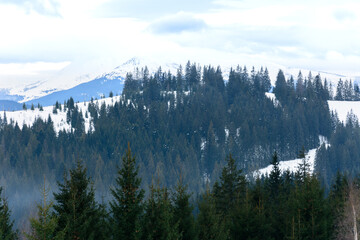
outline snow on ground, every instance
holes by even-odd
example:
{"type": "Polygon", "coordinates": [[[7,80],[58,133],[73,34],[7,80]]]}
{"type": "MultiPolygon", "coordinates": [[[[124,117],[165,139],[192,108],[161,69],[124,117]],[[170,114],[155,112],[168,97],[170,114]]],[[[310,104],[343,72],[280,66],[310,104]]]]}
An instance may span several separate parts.
{"type": "Polygon", "coordinates": [[[273,93],[266,92],[265,95],[265,96],[271,100],[274,104],[274,105],[276,108],[279,104],[279,102],[276,98],[275,94],[273,93]]]}
{"type": "MultiPolygon", "coordinates": [[[[295,160],[281,161],[279,163],[279,169],[283,172],[287,170],[289,170],[291,172],[296,172],[296,171],[298,168],[299,164],[301,164],[303,160],[304,159],[293,159],[295,160]]],[[[306,154],[306,159],[310,166],[310,171],[312,172],[314,171],[314,167],[316,154],[317,148],[309,150],[306,154]]],[[[270,174],[270,173],[272,169],[272,165],[270,165],[266,167],[258,170],[254,172],[254,177],[264,175],[270,174]]]]}
{"type": "MultiPolygon", "coordinates": [[[[317,149],[324,144],[327,148],[329,145],[327,139],[323,136],[319,136],[320,146],[317,148],[312,149],[307,152],[305,156],[306,160],[309,165],[311,173],[312,171],[313,173],[315,165],[316,153],[317,149]]],[[[303,159],[293,159],[295,160],[281,161],[279,163],[279,169],[283,172],[287,170],[291,172],[296,172],[298,168],[299,164],[303,163],[303,159]]],[[[253,174],[254,177],[270,174],[270,173],[272,169],[272,165],[270,165],[266,167],[255,171],[253,174]]]]}
{"type": "MultiPolygon", "coordinates": [[[[34,110],[27,109],[29,110],[11,111],[5,111],[6,117],[8,122],[12,121],[14,124],[18,124],[21,129],[25,123],[28,126],[32,126],[36,119],[40,118],[45,121],[47,121],[50,114],[52,120],[54,124],[54,128],[57,133],[62,130],[69,132],[71,131],[71,125],[66,122],[66,112],[58,110],[56,115],[53,112],[54,106],[50,106],[46,107],[43,107],[43,111],[41,111],[37,108],[34,110]]],[[[83,102],[79,103],[76,103],[79,109],[82,113],[85,121],[85,131],[89,133],[91,126],[90,128],[91,121],[89,113],[86,119],[86,113],[90,102],[83,102]]],[[[92,101],[100,107],[104,102],[108,106],[113,104],[121,100],[121,96],[115,96],[111,98],[105,98],[92,101]]],[[[64,105],[61,105],[61,108],[64,109],[64,105]]],[[[4,118],[3,114],[0,118],[4,118]]]]}
{"type": "MultiPolygon", "coordinates": [[[[175,76],[181,63],[185,66],[186,62],[180,62],[174,63],[174,59],[156,59],[153,57],[134,57],[120,65],[115,64],[114,60],[97,59],[86,64],[82,64],[73,62],[71,63],[65,62],[63,68],[54,75],[45,75],[39,80],[37,75],[32,79],[25,82],[18,77],[5,80],[0,80],[0,90],[12,96],[17,95],[23,98],[22,102],[24,102],[50,94],[57,91],[66,90],[74,87],[82,83],[88,82],[97,78],[104,77],[111,79],[119,77],[125,77],[128,72],[136,73],[136,69],[140,69],[147,65],[150,74],[154,73],[161,67],[163,72],[170,72],[175,76]]],[[[229,74],[231,68],[235,69],[238,65],[242,66],[246,65],[249,71],[254,65],[256,72],[262,67],[268,69],[269,74],[272,85],[274,86],[279,69],[282,69],[287,79],[292,75],[296,81],[299,71],[302,72],[303,77],[307,77],[310,71],[305,69],[289,67],[271,62],[264,62],[256,58],[251,60],[248,57],[244,59],[238,59],[238,62],[228,61],[218,62],[218,59],[197,62],[198,66],[209,65],[216,66],[220,64],[224,78],[227,82],[229,74]]],[[[340,78],[355,81],[358,77],[341,74],[313,71],[312,70],[312,77],[319,73],[324,81],[325,77],[331,84],[335,89],[340,78]]]]}
{"type": "Polygon", "coordinates": [[[346,123],[346,119],[349,112],[350,114],[351,110],[357,117],[359,120],[360,118],[360,101],[328,101],[328,103],[330,111],[336,111],[338,115],[339,120],[343,122],[344,123],[346,123]]]}

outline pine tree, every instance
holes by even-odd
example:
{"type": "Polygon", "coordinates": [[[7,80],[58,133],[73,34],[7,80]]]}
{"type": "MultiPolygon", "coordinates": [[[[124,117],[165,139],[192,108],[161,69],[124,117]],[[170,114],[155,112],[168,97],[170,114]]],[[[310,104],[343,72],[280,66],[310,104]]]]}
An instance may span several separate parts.
{"type": "Polygon", "coordinates": [[[2,187],[0,187],[0,239],[9,240],[13,240],[18,238],[18,236],[17,232],[13,231],[13,228],[14,222],[10,220],[10,210],[9,210],[7,201],[2,196],[1,198],[2,191],[2,187]]]}
{"type": "Polygon", "coordinates": [[[279,100],[280,102],[285,101],[288,93],[288,86],[285,79],[285,76],[282,70],[279,70],[277,77],[276,84],[274,90],[274,92],[276,96],[279,100]]]}
{"type": "Polygon", "coordinates": [[[28,239],[33,240],[61,240],[65,239],[65,232],[63,231],[56,232],[58,221],[57,217],[52,214],[53,201],[47,202],[48,194],[49,190],[47,189],[44,180],[44,186],[42,190],[42,195],[43,199],[42,204],[37,204],[38,211],[37,218],[31,218],[30,220],[31,230],[31,234],[25,234],[28,239]]]}
{"type": "Polygon", "coordinates": [[[192,213],[193,207],[189,204],[189,199],[191,195],[187,193],[187,187],[182,184],[181,178],[177,185],[175,190],[173,202],[174,214],[173,219],[174,217],[174,223],[179,225],[178,226],[179,235],[183,236],[180,238],[184,240],[196,239],[196,237],[194,225],[194,218],[192,213]]]}
{"type": "Polygon", "coordinates": [[[169,198],[169,194],[167,188],[164,188],[151,186],[151,190],[150,197],[145,205],[145,215],[143,219],[143,230],[141,239],[148,240],[177,240],[181,239],[181,235],[179,235],[178,224],[173,224],[173,212],[171,202],[169,198]]]}
{"type": "Polygon", "coordinates": [[[238,170],[236,166],[235,161],[230,154],[226,159],[226,164],[223,169],[220,178],[220,183],[216,183],[214,186],[214,194],[216,205],[219,210],[226,215],[238,201],[245,193],[246,185],[246,179],[242,174],[242,170],[238,170]]]}
{"type": "Polygon", "coordinates": [[[144,196],[144,190],[140,189],[141,180],[138,176],[139,169],[136,165],[135,157],[132,156],[132,153],[129,145],[125,156],[122,159],[122,168],[118,170],[118,176],[116,179],[116,187],[110,190],[114,199],[110,204],[112,214],[111,223],[112,225],[113,239],[139,239],[140,233],[140,224],[143,208],[142,203],[144,196]]]}
{"type": "Polygon", "coordinates": [[[308,160],[305,155],[305,150],[303,146],[302,149],[299,153],[299,155],[298,157],[302,159],[302,161],[298,166],[298,168],[295,174],[296,178],[299,183],[304,183],[306,178],[310,176],[310,165],[308,162],[308,160]]]}
{"type": "Polygon", "coordinates": [[[198,238],[200,240],[206,240],[210,239],[215,240],[225,240],[229,239],[229,231],[226,226],[225,223],[220,214],[217,213],[215,205],[215,201],[208,191],[202,196],[202,200],[199,203],[199,214],[197,218],[197,222],[198,238]]]}
{"type": "Polygon", "coordinates": [[[278,158],[276,150],[273,155],[272,162],[271,161],[272,169],[269,175],[268,182],[268,190],[272,199],[277,198],[279,195],[280,188],[282,183],[280,167],[279,169],[279,163],[278,158]]]}
{"type": "Polygon", "coordinates": [[[95,201],[95,194],[90,178],[88,178],[86,173],[87,169],[83,167],[82,163],[79,160],[75,169],[70,170],[70,176],[69,180],[65,174],[64,179],[64,183],[58,183],[59,189],[59,193],[54,193],[54,197],[56,201],[54,207],[55,213],[58,219],[58,225],[56,233],[63,231],[65,232],[65,239],[77,239],[81,240],[90,239],[101,239],[102,232],[99,226],[100,220],[99,206],[95,201]]]}
{"type": "Polygon", "coordinates": [[[340,101],[345,100],[345,93],[344,84],[342,80],[340,79],[337,86],[335,100],[336,100],[340,101]]]}
{"type": "Polygon", "coordinates": [[[273,155],[271,165],[272,163],[272,169],[265,183],[266,188],[269,197],[268,202],[268,206],[270,213],[269,221],[271,222],[272,227],[272,231],[268,233],[270,237],[271,235],[275,239],[284,239],[284,219],[285,219],[283,210],[285,206],[286,199],[282,198],[283,194],[282,189],[283,191],[283,180],[281,174],[277,152],[275,151],[273,155]]]}
{"type": "Polygon", "coordinates": [[[304,95],[305,89],[303,77],[301,71],[299,71],[299,72],[296,84],[296,92],[298,96],[303,97],[304,95]]]}

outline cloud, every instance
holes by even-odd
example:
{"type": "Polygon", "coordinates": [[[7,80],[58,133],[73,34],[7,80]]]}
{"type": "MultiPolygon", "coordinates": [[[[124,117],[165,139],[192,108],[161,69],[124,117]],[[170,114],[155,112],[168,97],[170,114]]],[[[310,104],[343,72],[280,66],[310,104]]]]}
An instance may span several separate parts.
{"type": "Polygon", "coordinates": [[[134,0],[130,1],[124,0],[111,0],[104,3],[103,5],[96,9],[95,15],[98,17],[108,17],[112,18],[119,17],[127,17],[143,19],[148,19],[152,20],[156,18],[161,17],[166,15],[175,14],[181,11],[186,12],[203,12],[208,10],[214,8],[213,0],[184,0],[180,1],[176,0],[134,0]]]}
{"type": "Polygon", "coordinates": [[[196,32],[206,28],[207,26],[205,22],[201,19],[196,18],[190,14],[181,12],[175,15],[162,18],[156,21],[149,26],[150,31],[156,34],[169,34],[185,32],[196,32]]]}
{"type": "Polygon", "coordinates": [[[2,0],[0,3],[7,4],[15,5],[23,9],[28,13],[32,12],[36,12],[42,15],[53,16],[60,16],[59,9],[60,5],[58,1],[56,0],[2,0]]]}
{"type": "Polygon", "coordinates": [[[57,71],[61,70],[70,64],[72,62],[35,62],[31,63],[18,63],[0,64],[0,75],[36,75],[42,73],[40,72],[57,71]]]}
{"type": "Polygon", "coordinates": [[[333,14],[335,18],[336,19],[341,22],[346,21],[351,21],[355,19],[356,17],[356,15],[352,12],[348,10],[344,9],[339,9],[335,11],[334,12],[333,14]]]}

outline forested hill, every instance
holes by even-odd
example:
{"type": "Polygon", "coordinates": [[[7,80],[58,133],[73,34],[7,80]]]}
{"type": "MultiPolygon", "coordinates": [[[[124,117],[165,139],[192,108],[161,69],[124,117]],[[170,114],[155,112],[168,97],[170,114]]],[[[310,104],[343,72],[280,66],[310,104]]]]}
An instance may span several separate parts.
{"type": "Polygon", "coordinates": [[[224,81],[220,67],[205,66],[201,68],[195,64],[188,63],[184,69],[180,68],[175,76],[160,69],[154,75],[150,75],[146,67],[136,73],[127,75],[121,99],[109,106],[91,101],[84,113],[71,98],[65,105],[57,103],[54,107],[54,112],[66,112],[68,123],[72,126],[71,131],[55,131],[51,117],[44,121],[39,118],[30,126],[20,126],[3,118],[0,131],[0,155],[1,175],[0,184],[5,187],[10,204],[14,209],[14,216],[19,217],[22,208],[37,198],[44,174],[53,191],[57,189],[55,182],[62,179],[64,171],[74,166],[76,160],[83,160],[94,180],[97,196],[108,198],[109,186],[113,184],[117,165],[129,141],[136,156],[142,181],[142,186],[146,191],[153,180],[165,186],[174,186],[181,175],[191,192],[198,193],[203,192],[207,183],[212,184],[219,177],[226,155],[231,153],[238,167],[248,172],[268,165],[275,150],[278,152],[279,158],[284,160],[294,158],[303,146],[308,150],[319,146],[319,135],[330,138],[338,123],[336,117],[331,116],[327,102],[330,93],[329,86],[318,76],[303,77],[300,73],[297,79],[285,79],[283,72],[279,71],[273,91],[277,100],[270,100],[265,93],[271,90],[270,78],[266,69],[248,70],[245,66],[230,70],[228,82],[224,81]],[[90,131],[85,131],[85,118],[91,125],[90,131]]]}

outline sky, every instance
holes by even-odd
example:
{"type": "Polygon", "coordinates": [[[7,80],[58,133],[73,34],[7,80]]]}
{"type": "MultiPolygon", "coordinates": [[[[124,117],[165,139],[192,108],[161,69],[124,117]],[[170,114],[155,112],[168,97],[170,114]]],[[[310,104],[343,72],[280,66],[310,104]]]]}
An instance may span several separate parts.
{"type": "Polygon", "coordinates": [[[289,67],[343,74],[349,76],[360,76],[360,10],[360,1],[308,0],[186,0],[178,1],[169,0],[0,0],[0,88],[21,83],[31,83],[45,81],[60,81],[64,79],[81,82],[88,77],[110,70],[134,56],[152,58],[156,60],[183,63],[189,60],[205,64],[215,64],[250,65],[255,62],[264,65],[273,63],[289,67]]]}

